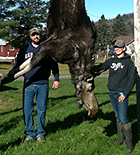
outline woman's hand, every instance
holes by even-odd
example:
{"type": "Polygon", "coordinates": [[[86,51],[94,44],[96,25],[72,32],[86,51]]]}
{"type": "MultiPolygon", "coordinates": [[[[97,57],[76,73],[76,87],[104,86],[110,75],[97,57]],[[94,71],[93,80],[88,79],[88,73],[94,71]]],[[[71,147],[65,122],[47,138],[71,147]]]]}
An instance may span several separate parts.
{"type": "Polygon", "coordinates": [[[125,98],[126,97],[122,94],[124,93],[120,93],[119,100],[118,98],[119,102],[123,102],[125,98]]]}

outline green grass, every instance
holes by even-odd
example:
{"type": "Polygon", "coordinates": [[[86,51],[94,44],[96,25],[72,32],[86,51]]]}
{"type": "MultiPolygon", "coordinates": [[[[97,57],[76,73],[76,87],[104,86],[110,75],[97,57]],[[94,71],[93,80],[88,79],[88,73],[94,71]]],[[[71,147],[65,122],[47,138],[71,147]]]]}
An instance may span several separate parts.
{"type": "MultiPolygon", "coordinates": [[[[84,112],[83,108],[79,109],[76,102],[77,100],[74,96],[74,87],[70,79],[61,79],[60,83],[61,83],[59,90],[53,90],[52,87],[53,80],[50,80],[50,91],[49,96],[48,107],[46,113],[46,120],[45,124],[46,136],[46,141],[42,144],[36,141],[25,142],[23,143],[22,141],[24,137],[24,125],[22,109],[22,90],[23,82],[19,81],[15,81],[4,86],[0,90],[0,154],[3,155],[57,155],[118,155],[124,155],[125,143],[121,146],[113,145],[111,144],[119,138],[116,132],[115,118],[110,101],[107,88],[107,78],[95,78],[95,94],[97,98],[99,106],[99,111],[93,119],[89,119],[84,112]]],[[[136,103],[135,87],[131,95],[130,95],[128,112],[129,118],[132,122],[133,134],[133,140],[135,147],[134,151],[130,154],[135,155],[140,155],[140,145],[139,138],[137,134],[136,103]]],[[[34,117],[36,127],[37,114],[36,106],[33,113],[34,117]]]]}
{"type": "MultiPolygon", "coordinates": [[[[13,64],[12,66],[11,62],[0,62],[0,73],[5,74],[9,72],[10,69],[11,71],[13,64]]],[[[61,63],[58,64],[59,68],[60,75],[70,75],[69,70],[69,68],[67,64],[59,64],[61,63]]],[[[101,62],[103,61],[99,60],[97,64],[95,65],[97,65],[101,62]]],[[[106,71],[102,74],[108,74],[108,71],[106,71]]]]}
{"type": "Polygon", "coordinates": [[[4,74],[8,72],[12,67],[13,65],[9,62],[0,62],[0,73],[4,74]]]}
{"type": "MultiPolygon", "coordinates": [[[[11,62],[0,62],[0,73],[5,74],[6,72],[7,74],[9,70],[12,69],[12,65],[13,66],[11,62]]],[[[59,64],[61,63],[58,64],[59,66],[60,75],[69,75],[70,73],[69,72],[69,68],[67,64],[59,64]]]]}

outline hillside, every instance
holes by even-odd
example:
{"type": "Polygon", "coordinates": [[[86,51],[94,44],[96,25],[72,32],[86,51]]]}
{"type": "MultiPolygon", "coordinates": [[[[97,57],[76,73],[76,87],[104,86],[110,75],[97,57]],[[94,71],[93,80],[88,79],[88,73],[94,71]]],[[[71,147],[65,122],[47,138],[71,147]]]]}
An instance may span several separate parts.
{"type": "MultiPolygon", "coordinates": [[[[129,13],[131,14],[126,14],[122,15],[124,21],[126,26],[127,36],[134,36],[134,13],[129,13]]],[[[113,19],[106,20],[106,21],[108,25],[112,25],[114,20],[115,20],[115,18],[113,19]]],[[[95,25],[98,25],[98,22],[95,22],[95,25]]]]}

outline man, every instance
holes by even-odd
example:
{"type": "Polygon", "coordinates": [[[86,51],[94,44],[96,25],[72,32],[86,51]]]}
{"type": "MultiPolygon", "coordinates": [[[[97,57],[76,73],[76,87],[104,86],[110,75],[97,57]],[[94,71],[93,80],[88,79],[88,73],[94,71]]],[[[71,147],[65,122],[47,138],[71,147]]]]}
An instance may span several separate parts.
{"type": "MultiPolygon", "coordinates": [[[[46,110],[48,97],[49,87],[49,78],[51,70],[52,70],[55,80],[53,84],[53,89],[58,89],[59,87],[59,72],[58,65],[55,61],[50,58],[49,57],[47,61],[42,61],[41,64],[28,73],[24,75],[23,99],[23,110],[25,126],[25,132],[26,136],[25,137],[25,141],[33,140],[33,139],[37,138],[37,141],[42,142],[45,140],[45,132],[44,127],[46,110]],[[32,114],[34,107],[34,102],[33,104],[34,97],[36,98],[37,114],[37,130],[35,133],[34,126],[33,116],[32,114]]],[[[16,58],[13,68],[14,69],[18,67],[26,60],[31,57],[37,51],[39,47],[40,37],[40,33],[38,29],[33,27],[30,31],[30,37],[31,41],[21,49],[16,58]]]]}

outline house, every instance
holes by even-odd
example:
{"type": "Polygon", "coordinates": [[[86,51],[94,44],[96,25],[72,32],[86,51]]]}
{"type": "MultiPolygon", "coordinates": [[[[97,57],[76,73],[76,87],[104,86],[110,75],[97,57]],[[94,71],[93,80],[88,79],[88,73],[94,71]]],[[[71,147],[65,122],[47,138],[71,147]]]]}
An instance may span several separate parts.
{"type": "Polygon", "coordinates": [[[4,40],[0,39],[0,59],[11,59],[11,60],[15,58],[16,55],[19,51],[19,49],[16,49],[9,44],[9,42],[4,40]]]}
{"type": "Polygon", "coordinates": [[[130,57],[134,56],[135,58],[135,40],[133,38],[133,40],[126,44],[127,49],[126,53],[130,55],[132,56],[130,57]]]}

